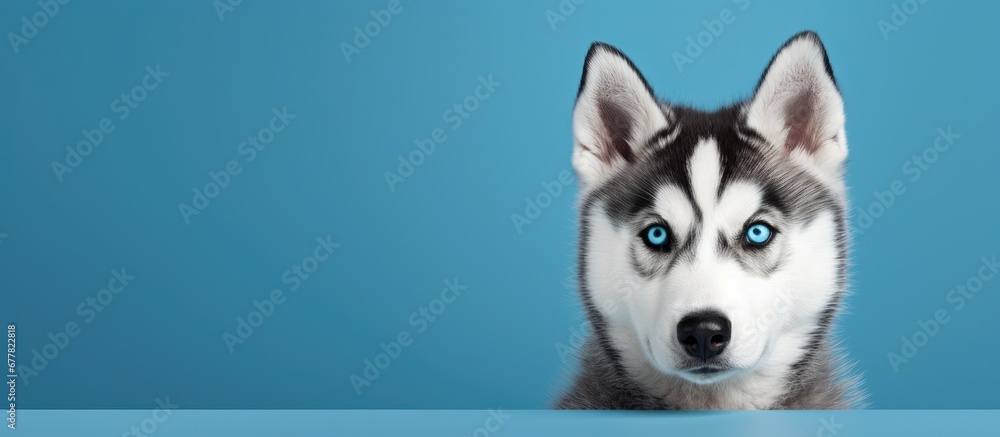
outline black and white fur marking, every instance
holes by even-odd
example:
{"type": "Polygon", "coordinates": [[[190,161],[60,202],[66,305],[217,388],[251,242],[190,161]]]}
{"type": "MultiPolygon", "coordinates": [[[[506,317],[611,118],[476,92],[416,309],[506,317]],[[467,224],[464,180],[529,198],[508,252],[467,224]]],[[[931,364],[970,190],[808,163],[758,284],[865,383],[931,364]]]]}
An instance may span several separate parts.
{"type": "Polygon", "coordinates": [[[843,103],[824,47],[815,32],[804,32],[791,38],[774,56],[749,100],[708,113],[658,100],[636,66],[617,49],[599,42],[590,47],[573,116],[573,164],[581,183],[578,282],[592,332],[581,353],[579,374],[555,407],[567,409],[821,409],[861,407],[864,399],[857,378],[850,377],[829,331],[846,292],[847,243],[843,165],[847,155],[843,103]],[[679,324],[685,317],[712,314],[726,319],[726,336],[711,336],[713,347],[723,347],[717,357],[686,352],[679,324]],[[652,224],[670,229],[667,250],[653,250],[640,236],[652,224]],[[765,223],[775,230],[766,246],[749,244],[744,234],[752,223],[765,223]]]}

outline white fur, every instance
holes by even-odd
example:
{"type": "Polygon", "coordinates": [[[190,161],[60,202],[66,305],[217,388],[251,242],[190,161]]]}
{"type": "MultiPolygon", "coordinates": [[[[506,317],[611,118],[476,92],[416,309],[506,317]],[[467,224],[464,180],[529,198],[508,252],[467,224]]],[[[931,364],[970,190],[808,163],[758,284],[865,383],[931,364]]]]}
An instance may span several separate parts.
{"type": "Polygon", "coordinates": [[[711,215],[716,205],[716,198],[722,174],[721,162],[717,144],[713,138],[702,139],[696,147],[689,162],[688,169],[695,200],[705,217],[711,215]]]}
{"type": "Polygon", "coordinates": [[[678,237],[686,235],[690,232],[695,220],[695,211],[684,191],[675,186],[669,185],[661,188],[656,196],[654,207],[658,215],[670,224],[675,235],[678,237]]]}
{"type": "MultiPolygon", "coordinates": [[[[746,270],[733,259],[716,254],[718,234],[733,235],[761,208],[761,189],[747,182],[732,183],[716,198],[722,172],[716,140],[707,137],[696,147],[689,169],[694,197],[703,217],[693,259],[680,259],[666,275],[654,275],[649,281],[638,275],[630,263],[629,250],[646,250],[631,227],[617,228],[603,213],[604,204],[591,209],[587,259],[587,279],[593,301],[608,323],[608,332],[622,355],[622,363],[633,378],[654,394],[693,401],[686,408],[769,408],[782,393],[791,365],[800,358],[821,311],[836,290],[837,271],[836,230],[833,214],[823,213],[807,225],[784,222],[776,217],[769,220],[780,224],[781,232],[775,237],[773,251],[785,260],[780,269],[765,277],[746,270]],[[676,338],[676,325],[686,314],[707,309],[720,310],[732,323],[732,338],[723,355],[734,370],[710,376],[685,373],[678,367],[685,355],[676,338]]],[[[654,210],[674,231],[670,238],[683,238],[696,223],[693,206],[680,188],[666,185],[657,192],[654,210]]]]}
{"type": "Polygon", "coordinates": [[[633,279],[632,267],[628,264],[630,236],[627,230],[616,228],[602,211],[604,205],[598,205],[592,210],[598,213],[590,215],[591,226],[588,241],[589,250],[588,257],[596,262],[589,264],[587,282],[591,284],[593,302],[611,324],[619,324],[628,322],[628,309],[626,305],[634,301],[633,286],[639,283],[633,279]]]}

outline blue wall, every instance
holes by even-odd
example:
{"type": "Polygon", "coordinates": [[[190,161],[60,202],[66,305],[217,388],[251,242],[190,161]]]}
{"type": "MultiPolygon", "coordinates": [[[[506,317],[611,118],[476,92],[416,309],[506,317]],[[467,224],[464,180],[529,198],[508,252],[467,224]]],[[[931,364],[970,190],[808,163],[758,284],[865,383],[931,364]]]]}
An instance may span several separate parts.
{"type": "Polygon", "coordinates": [[[663,98],[710,108],[746,96],[779,44],[802,29],[815,29],[825,41],[846,102],[851,156],[848,169],[855,228],[851,307],[840,320],[843,340],[878,408],[1000,408],[994,330],[1000,279],[983,282],[972,300],[952,292],[959,283],[975,287],[982,259],[1000,253],[1000,232],[996,227],[999,148],[988,128],[995,127],[997,4],[932,1],[892,16],[905,2],[795,2],[721,1],[662,4],[619,2],[333,2],[214,2],[73,2],[56,7],[44,2],[3,2],[0,26],[11,46],[0,47],[4,138],[0,152],[0,322],[17,324],[20,408],[152,408],[165,397],[185,408],[532,408],[546,406],[565,368],[560,355],[577,342],[582,318],[573,286],[576,187],[570,171],[570,116],[584,56],[591,40],[610,42],[629,54],[663,98]],[[728,8],[733,19],[679,65],[675,58],[728,8]],[[510,215],[525,214],[527,197],[548,204],[527,224],[515,227],[510,215]],[[942,312],[946,320],[925,343],[918,324],[942,312]],[[944,153],[932,149],[940,128],[960,135],[944,153]],[[906,189],[881,208],[876,193],[893,189],[906,189]],[[366,359],[388,368],[365,375],[366,359]],[[907,363],[890,364],[890,352],[910,356],[907,363]],[[902,350],[915,336],[920,348],[902,350]],[[878,216],[861,221],[862,209],[878,216]]]}

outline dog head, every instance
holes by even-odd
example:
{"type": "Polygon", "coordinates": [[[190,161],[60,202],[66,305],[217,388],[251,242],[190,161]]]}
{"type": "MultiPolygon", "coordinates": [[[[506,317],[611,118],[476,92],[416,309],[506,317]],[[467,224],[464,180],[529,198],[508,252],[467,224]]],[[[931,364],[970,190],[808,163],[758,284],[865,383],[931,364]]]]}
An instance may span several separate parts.
{"type": "Polygon", "coordinates": [[[791,365],[807,352],[811,337],[828,326],[843,289],[846,247],[843,166],[847,153],[843,104],[824,46],[815,34],[807,31],[790,39],[771,60],[750,99],[709,113],[659,101],[640,72],[626,56],[611,46],[595,42],[588,53],[573,116],[573,165],[581,185],[580,267],[583,297],[598,334],[609,338],[629,366],[681,377],[697,384],[711,384],[737,374],[791,365]]]}

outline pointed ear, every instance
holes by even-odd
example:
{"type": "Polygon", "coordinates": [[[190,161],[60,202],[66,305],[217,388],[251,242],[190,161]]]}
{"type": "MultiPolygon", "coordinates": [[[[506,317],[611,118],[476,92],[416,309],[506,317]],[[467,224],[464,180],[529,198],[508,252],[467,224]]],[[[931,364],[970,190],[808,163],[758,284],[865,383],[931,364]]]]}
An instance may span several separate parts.
{"type": "Polygon", "coordinates": [[[746,119],[747,125],[762,135],[765,140],[774,150],[814,168],[827,176],[839,176],[847,153],[843,101],[839,91],[824,47],[818,36],[812,32],[803,32],[791,38],[775,55],[759,82],[754,96],[747,106],[746,119]]]}
{"type": "Polygon", "coordinates": [[[614,47],[601,43],[594,43],[588,53],[573,116],[573,129],[574,141],[573,164],[583,186],[591,186],[607,177],[616,169],[634,161],[646,142],[658,132],[667,126],[667,119],[646,81],[628,58],[614,47]]]}

